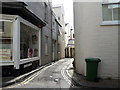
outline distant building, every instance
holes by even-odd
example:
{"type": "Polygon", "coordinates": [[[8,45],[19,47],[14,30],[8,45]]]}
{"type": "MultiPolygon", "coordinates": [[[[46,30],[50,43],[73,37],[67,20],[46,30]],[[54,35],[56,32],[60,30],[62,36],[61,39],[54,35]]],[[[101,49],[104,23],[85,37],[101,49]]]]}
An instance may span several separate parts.
{"type": "Polygon", "coordinates": [[[94,57],[100,58],[101,60],[100,64],[99,62],[98,73],[98,77],[105,78],[112,78],[117,79],[119,78],[118,73],[120,73],[118,70],[118,62],[119,64],[118,57],[119,56],[118,49],[118,37],[120,36],[118,32],[118,27],[120,18],[118,18],[118,11],[120,8],[118,4],[119,3],[114,1],[116,0],[113,0],[110,2],[112,0],[104,0],[101,2],[74,2],[74,19],[75,37],[75,48],[76,46],[75,53],[75,64],[77,73],[79,73],[86,76],[86,65],[85,58],[94,57]],[[104,1],[108,1],[106,2],[105,3],[104,1]]]}
{"type": "Polygon", "coordinates": [[[71,26],[70,27],[69,23],[66,23],[65,26],[65,30],[66,32],[65,37],[66,41],[65,50],[65,57],[68,58],[74,58],[75,54],[75,48],[74,43],[75,45],[74,40],[73,34],[74,36],[73,31],[73,30],[71,26]]]}
{"type": "Polygon", "coordinates": [[[75,46],[74,39],[70,39],[69,38],[68,43],[65,49],[65,57],[68,58],[74,58],[75,54],[75,46]]]}
{"type": "Polygon", "coordinates": [[[68,43],[68,41],[70,38],[70,33],[71,29],[70,31],[71,27],[69,23],[65,23],[65,42],[66,40],[65,47],[66,47],[68,43]]]}
{"type": "Polygon", "coordinates": [[[59,22],[59,21],[56,16],[54,12],[52,12],[52,61],[55,61],[60,59],[61,52],[60,48],[61,50],[61,29],[62,27],[60,23],[59,22]]]}
{"type": "Polygon", "coordinates": [[[64,9],[63,5],[54,5],[52,8],[54,13],[55,13],[58,19],[58,20],[60,23],[62,27],[61,28],[61,58],[64,58],[65,56],[65,41],[66,43],[65,38],[65,28],[64,15],[64,9]]]}

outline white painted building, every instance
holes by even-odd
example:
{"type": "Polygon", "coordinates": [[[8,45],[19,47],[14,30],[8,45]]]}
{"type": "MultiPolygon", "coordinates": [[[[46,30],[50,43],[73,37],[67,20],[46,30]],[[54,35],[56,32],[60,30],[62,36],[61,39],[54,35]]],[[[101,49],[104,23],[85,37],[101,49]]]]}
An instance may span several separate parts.
{"type": "Polygon", "coordinates": [[[74,33],[74,29],[73,31],[72,26],[71,27],[69,23],[66,23],[65,26],[65,41],[66,41],[65,45],[66,47],[68,43],[69,45],[69,39],[74,39],[74,35],[73,37],[74,33]]]}
{"type": "Polygon", "coordinates": [[[66,23],[65,26],[65,33],[66,31],[65,35],[66,43],[65,41],[65,46],[67,46],[68,42],[68,41],[70,38],[70,28],[71,28],[69,23],[66,23]]]}
{"type": "MultiPolygon", "coordinates": [[[[74,19],[75,37],[75,59],[76,71],[81,74],[85,76],[86,76],[86,65],[85,58],[94,57],[100,58],[101,60],[100,64],[99,62],[98,72],[98,76],[102,78],[112,78],[116,79],[120,78],[118,76],[118,38],[120,34],[120,32],[118,35],[118,21],[120,18],[118,18],[118,10],[120,10],[120,8],[118,4],[118,2],[108,2],[108,0],[104,0],[107,2],[74,2],[74,19]]],[[[119,0],[115,0],[117,1],[119,0]]]]}

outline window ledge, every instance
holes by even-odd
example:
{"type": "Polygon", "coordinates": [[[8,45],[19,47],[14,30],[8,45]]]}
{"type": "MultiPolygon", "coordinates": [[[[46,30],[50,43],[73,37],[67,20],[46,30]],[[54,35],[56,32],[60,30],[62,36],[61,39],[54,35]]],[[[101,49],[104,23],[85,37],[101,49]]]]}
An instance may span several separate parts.
{"type": "Polygon", "coordinates": [[[113,26],[120,25],[120,21],[103,21],[101,25],[102,26],[112,26],[115,25],[113,26]]]}
{"type": "Polygon", "coordinates": [[[0,63],[12,63],[15,62],[10,60],[4,61],[2,61],[1,59],[0,63]]]}
{"type": "Polygon", "coordinates": [[[13,65],[14,65],[14,61],[7,60],[9,61],[0,61],[0,66],[13,65]]]}
{"type": "Polygon", "coordinates": [[[38,57],[33,57],[31,58],[21,59],[20,62],[20,64],[22,64],[34,61],[41,59],[38,57]]]}

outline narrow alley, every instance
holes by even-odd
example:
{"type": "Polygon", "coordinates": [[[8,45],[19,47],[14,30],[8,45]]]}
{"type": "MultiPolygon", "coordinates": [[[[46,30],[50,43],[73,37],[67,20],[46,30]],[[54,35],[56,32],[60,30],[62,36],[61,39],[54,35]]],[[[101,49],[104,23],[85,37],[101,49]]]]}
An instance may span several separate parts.
{"type": "Polygon", "coordinates": [[[60,88],[58,89],[63,88],[73,88],[77,87],[76,88],[79,86],[75,86],[72,82],[71,78],[70,80],[66,72],[67,67],[72,64],[73,60],[72,58],[67,58],[65,59],[61,59],[61,60],[54,63],[50,65],[35,73],[23,81],[19,83],[17,83],[13,85],[3,88],[4,89],[8,89],[13,88],[11,89],[18,88],[22,88],[22,90],[25,88],[60,88]]]}
{"type": "Polygon", "coordinates": [[[120,38],[119,28],[120,24],[120,20],[119,16],[120,12],[120,0],[68,0],[7,0],[0,0],[0,53],[0,89],[4,90],[9,89],[13,90],[26,89],[30,90],[31,89],[49,89],[53,90],[64,89],[64,88],[69,90],[76,89],[81,90],[85,88],[91,90],[100,88],[111,89],[118,89],[120,81],[119,58],[120,54],[119,50],[120,38]]]}

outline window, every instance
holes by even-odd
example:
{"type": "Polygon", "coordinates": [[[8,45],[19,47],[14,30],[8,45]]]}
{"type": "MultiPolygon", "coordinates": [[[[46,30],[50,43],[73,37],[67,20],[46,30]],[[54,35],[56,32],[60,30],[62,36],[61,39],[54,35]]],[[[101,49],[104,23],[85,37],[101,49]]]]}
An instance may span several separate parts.
{"type": "Polygon", "coordinates": [[[120,6],[117,4],[103,4],[103,21],[111,21],[120,20],[120,18],[118,18],[118,14],[120,13],[118,13],[120,10],[120,6]]]}
{"type": "Polygon", "coordinates": [[[60,20],[60,17],[58,17],[58,20],[60,20]]]}
{"type": "Polygon", "coordinates": [[[75,38],[75,34],[73,34],[73,38],[75,38]]]}
{"type": "Polygon", "coordinates": [[[0,61],[9,61],[7,60],[11,61],[12,59],[13,44],[13,28],[12,30],[13,26],[13,22],[5,20],[6,21],[0,21],[0,61]]]}
{"type": "Polygon", "coordinates": [[[35,57],[38,57],[38,53],[39,43],[39,37],[38,39],[39,35],[39,31],[22,23],[20,23],[20,58],[23,59],[35,57]]]}
{"type": "Polygon", "coordinates": [[[4,31],[4,21],[0,21],[0,33],[3,33],[4,31]]]}
{"type": "Polygon", "coordinates": [[[54,21],[53,24],[54,26],[54,21]]]}
{"type": "Polygon", "coordinates": [[[48,36],[45,36],[45,55],[48,55],[48,36]]]}
{"type": "Polygon", "coordinates": [[[114,22],[117,21],[117,24],[120,19],[119,17],[120,7],[120,3],[118,1],[120,0],[108,0],[108,2],[107,3],[103,3],[102,5],[102,9],[103,13],[102,11],[103,17],[103,21],[110,21],[114,22]]]}

